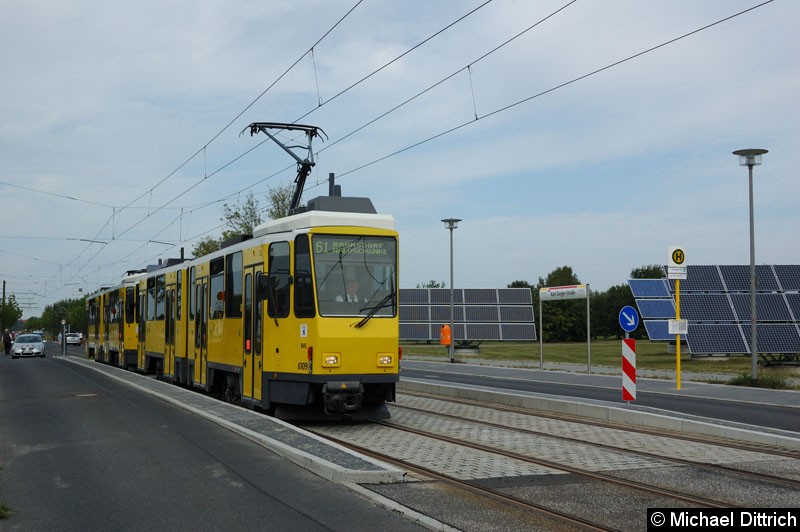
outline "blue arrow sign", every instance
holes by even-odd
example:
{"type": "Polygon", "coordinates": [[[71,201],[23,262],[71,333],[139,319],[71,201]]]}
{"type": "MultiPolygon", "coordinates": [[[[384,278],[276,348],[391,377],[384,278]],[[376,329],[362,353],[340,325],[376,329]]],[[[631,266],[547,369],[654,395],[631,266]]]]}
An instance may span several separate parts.
{"type": "Polygon", "coordinates": [[[619,313],[619,322],[623,330],[627,332],[633,332],[638,327],[639,321],[639,315],[635,308],[628,306],[624,306],[619,313]]]}

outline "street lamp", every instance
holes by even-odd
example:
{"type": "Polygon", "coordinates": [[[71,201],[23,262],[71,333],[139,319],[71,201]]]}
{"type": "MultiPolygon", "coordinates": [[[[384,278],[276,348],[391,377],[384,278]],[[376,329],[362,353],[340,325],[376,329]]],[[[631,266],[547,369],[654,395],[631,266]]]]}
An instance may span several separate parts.
{"type": "Polygon", "coordinates": [[[740,166],[747,166],[749,173],[749,213],[750,235],[750,286],[751,320],[751,380],[754,386],[757,382],[757,358],[758,354],[757,343],[756,287],[755,249],[754,238],[754,218],[753,195],[753,166],[761,164],[762,155],[769,152],[765,149],[744,149],[734,151],[733,154],[738,156],[740,166]]]}
{"type": "Polygon", "coordinates": [[[454,352],[454,341],[455,337],[454,322],[454,310],[453,267],[453,230],[458,227],[458,223],[462,219],[449,218],[441,220],[445,225],[445,228],[450,230],[450,314],[450,326],[451,336],[449,348],[450,362],[455,363],[454,352]]]}

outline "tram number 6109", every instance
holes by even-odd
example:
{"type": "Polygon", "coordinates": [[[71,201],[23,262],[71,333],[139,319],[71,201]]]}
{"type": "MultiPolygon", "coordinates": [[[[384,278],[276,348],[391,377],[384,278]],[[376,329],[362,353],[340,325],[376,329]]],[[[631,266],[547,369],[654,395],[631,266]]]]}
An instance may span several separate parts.
{"type": "Polygon", "coordinates": [[[298,370],[303,371],[308,371],[308,362],[299,362],[297,365],[298,370]]]}

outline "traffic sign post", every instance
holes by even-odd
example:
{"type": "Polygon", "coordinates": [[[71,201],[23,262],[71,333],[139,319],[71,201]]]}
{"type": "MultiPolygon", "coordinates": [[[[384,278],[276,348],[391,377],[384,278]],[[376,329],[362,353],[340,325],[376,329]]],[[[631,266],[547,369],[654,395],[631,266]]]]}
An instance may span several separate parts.
{"type": "MultiPolygon", "coordinates": [[[[669,280],[675,280],[675,291],[676,313],[675,322],[685,321],[680,319],[680,281],[687,279],[687,269],[685,251],[682,246],[669,246],[668,251],[669,256],[667,272],[669,280]]],[[[681,335],[676,333],[676,389],[681,390],[680,360],[681,352],[681,335]]],[[[677,327],[677,324],[671,324],[672,327],[677,327]]]]}
{"type": "Polygon", "coordinates": [[[636,372],[635,349],[635,339],[630,339],[628,334],[635,330],[639,324],[639,315],[635,308],[631,306],[624,306],[619,313],[619,324],[625,332],[625,338],[622,342],[622,397],[624,401],[632,401],[636,399],[636,372]]]}
{"type": "Polygon", "coordinates": [[[626,338],[628,337],[628,333],[632,332],[639,326],[639,315],[635,308],[629,306],[625,306],[620,310],[619,317],[619,324],[626,333],[626,338]]]}

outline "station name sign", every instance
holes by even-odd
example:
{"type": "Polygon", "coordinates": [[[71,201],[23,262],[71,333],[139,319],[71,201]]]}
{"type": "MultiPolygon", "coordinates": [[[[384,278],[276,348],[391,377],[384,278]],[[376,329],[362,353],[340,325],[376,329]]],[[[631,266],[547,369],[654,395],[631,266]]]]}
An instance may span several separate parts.
{"type": "Polygon", "coordinates": [[[556,300],[585,299],[587,298],[587,285],[583,284],[579,285],[540,288],[539,295],[541,301],[556,300]]]}

